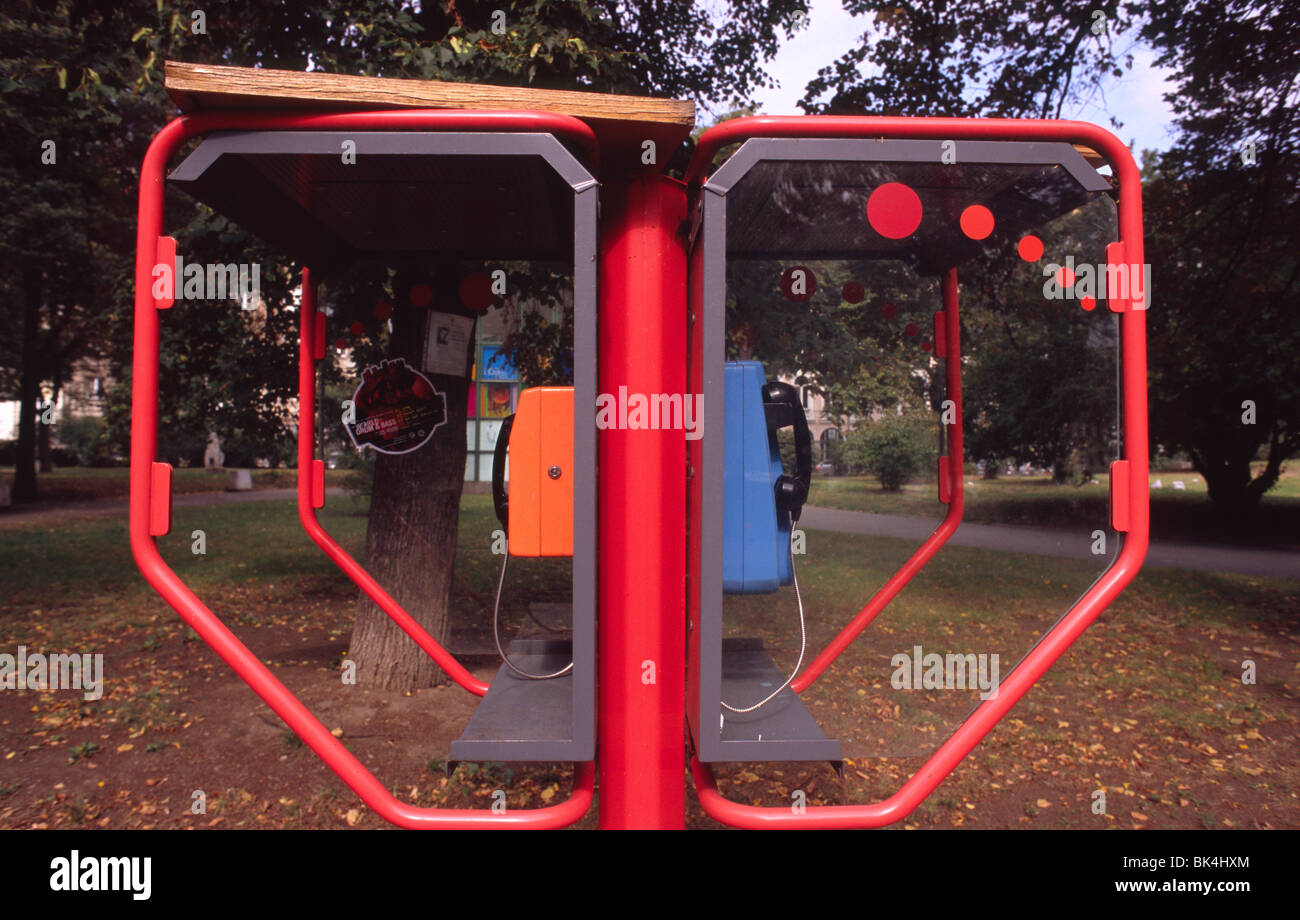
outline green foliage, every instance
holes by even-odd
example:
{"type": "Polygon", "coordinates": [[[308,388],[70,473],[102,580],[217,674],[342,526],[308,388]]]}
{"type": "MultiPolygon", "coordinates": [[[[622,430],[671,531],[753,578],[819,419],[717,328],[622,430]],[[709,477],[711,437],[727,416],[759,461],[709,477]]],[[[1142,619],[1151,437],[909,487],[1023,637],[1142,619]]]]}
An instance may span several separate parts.
{"type": "MultiPolygon", "coordinates": [[[[963,366],[965,451],[971,457],[987,460],[992,468],[1009,458],[1017,466],[1028,463],[1055,470],[1059,476],[1083,476],[1102,469],[1115,452],[1114,431],[1117,424],[1115,382],[1117,319],[1103,306],[1085,312],[1074,299],[1047,300],[1043,291],[1045,269],[1027,268],[1013,252],[972,264],[962,275],[965,294],[962,306],[967,360],[963,366]]],[[[1104,197],[1053,222],[1040,231],[1060,251],[1074,254],[1080,262],[1104,262],[1104,245],[1115,236],[1114,204],[1104,197]]]]}
{"type": "Polygon", "coordinates": [[[898,492],[911,477],[922,471],[934,459],[938,433],[933,417],[916,414],[885,413],[881,418],[863,424],[845,440],[843,450],[843,461],[850,470],[867,472],[879,479],[883,491],[898,492]]]}
{"type": "Polygon", "coordinates": [[[111,451],[107,436],[108,432],[107,424],[102,418],[90,417],[65,417],[56,424],[54,434],[66,450],[80,466],[94,466],[105,465],[111,461],[111,451]]]}
{"type": "Polygon", "coordinates": [[[729,260],[727,286],[728,359],[762,360],[768,378],[787,377],[825,398],[825,411],[833,418],[864,417],[878,410],[919,409],[930,403],[943,385],[928,354],[902,332],[909,324],[928,330],[934,312],[940,308],[936,280],[918,276],[900,262],[809,261],[806,266],[816,279],[816,289],[807,301],[792,300],[781,293],[780,278],[791,263],[772,260],[735,260],[729,260]],[[868,295],[859,305],[844,302],[840,292],[849,280],[862,284],[868,295]],[[893,304],[896,313],[887,318],[881,312],[885,304],[893,304]]]}
{"type": "Polygon", "coordinates": [[[809,85],[801,105],[810,112],[931,116],[1059,117],[1065,103],[1086,98],[1101,75],[1121,75],[1121,66],[1132,67],[1132,49],[1115,39],[1130,28],[1141,4],[1107,0],[1086,4],[1063,4],[1047,0],[987,0],[978,4],[957,4],[944,0],[927,0],[885,7],[867,0],[844,0],[845,10],[868,18],[873,30],[864,34],[860,44],[820,71],[809,85]],[[1107,28],[1094,33],[1094,9],[1104,14],[1107,28]]]}
{"type": "MultiPolygon", "coordinates": [[[[712,7],[685,0],[646,5],[610,0],[540,0],[440,3],[316,0],[284,4],[229,4],[204,8],[206,29],[196,33],[193,10],[142,0],[100,6],[65,1],[48,4],[21,2],[0,12],[0,127],[7,141],[0,153],[0,189],[8,205],[0,216],[0,395],[17,393],[24,368],[30,394],[38,381],[57,382],[84,353],[108,354],[117,384],[110,393],[109,436],[116,452],[127,450],[135,217],[139,164],[150,139],[176,112],[162,85],[164,60],[571,89],[745,100],[754,89],[772,84],[763,68],[806,1],[733,0],[712,7]],[[45,140],[56,142],[57,165],[40,162],[45,140]],[[24,347],[23,327],[38,331],[24,347]]],[[[296,269],[211,212],[173,193],[165,222],[186,261],[260,262],[269,315],[265,327],[248,322],[231,304],[184,303],[163,322],[160,455],[172,460],[201,457],[208,430],[220,432],[227,455],[284,458],[292,426],[283,401],[293,393],[295,318],[288,306],[296,269]]],[[[566,363],[554,343],[571,334],[571,314],[546,321],[524,320],[510,345],[527,374],[562,380],[566,363]]],[[[360,361],[383,352],[378,335],[358,349],[360,361]]],[[[339,371],[328,361],[322,372],[337,381],[339,371]]],[[[34,437],[23,450],[34,457],[34,437]]]]}
{"type": "MultiPolygon", "coordinates": [[[[883,7],[861,0],[846,0],[845,7],[872,26],[860,43],[810,82],[802,104],[808,111],[948,116],[1055,117],[1106,90],[1105,82],[1132,67],[1134,49],[1144,44],[1157,52],[1157,64],[1172,72],[1170,100],[1180,133],[1171,149],[1146,161],[1144,196],[1146,259],[1153,267],[1155,296],[1149,323],[1152,447],[1187,454],[1210,483],[1210,497],[1224,509],[1248,510],[1276,482],[1286,460],[1300,451],[1300,378],[1290,371],[1300,344],[1300,226],[1294,218],[1300,197],[1300,62],[1295,53],[1296,0],[1112,0],[1086,5],[1017,0],[964,4],[933,0],[883,7]],[[1255,425],[1243,424],[1244,401],[1255,403],[1255,425]],[[1243,164],[1243,148],[1253,141],[1256,164],[1243,164]],[[1249,464],[1257,455],[1267,461],[1256,473],[1249,464]]],[[[967,411],[972,457],[1014,456],[1054,465],[1076,450],[1055,406],[1034,404],[1023,392],[1086,370],[1068,362],[1068,346],[1046,352],[1024,341],[1025,324],[1007,318],[1004,332],[1017,344],[973,356],[972,374],[998,375],[1004,383],[996,398],[1011,400],[1021,415],[998,427],[967,411]]],[[[963,287],[977,280],[992,306],[1003,307],[997,278],[963,271],[963,287]]],[[[1077,420],[1095,426],[1098,417],[1086,402],[1077,420]]],[[[1077,457],[1068,463],[1083,469],[1092,461],[1077,457]]]]}
{"type": "Polygon", "coordinates": [[[777,431],[778,445],[783,469],[792,472],[796,469],[796,451],[793,430],[784,428],[777,431]]]}
{"type": "Polygon", "coordinates": [[[1150,314],[1153,442],[1171,452],[1183,450],[1206,479],[1211,499],[1228,516],[1245,515],[1277,482],[1287,459],[1300,452],[1300,378],[1293,372],[1300,341],[1300,173],[1300,63],[1295,52],[1295,30],[1300,4],[1290,0],[1261,3],[1215,3],[1157,4],[1143,33],[1163,51],[1158,63],[1173,69],[1180,142],[1146,163],[1146,259],[1152,263],[1157,300],[1150,314]],[[1246,144],[1253,143],[1254,164],[1245,162],[1246,144]],[[1256,473],[1250,466],[1256,456],[1267,462],[1256,473]],[[1248,422],[1247,404],[1253,404],[1253,424],[1248,422]]]}
{"type": "Polygon", "coordinates": [[[845,452],[846,442],[843,436],[829,439],[822,442],[825,447],[825,459],[831,462],[834,475],[844,475],[847,471],[847,466],[845,458],[845,452]]]}

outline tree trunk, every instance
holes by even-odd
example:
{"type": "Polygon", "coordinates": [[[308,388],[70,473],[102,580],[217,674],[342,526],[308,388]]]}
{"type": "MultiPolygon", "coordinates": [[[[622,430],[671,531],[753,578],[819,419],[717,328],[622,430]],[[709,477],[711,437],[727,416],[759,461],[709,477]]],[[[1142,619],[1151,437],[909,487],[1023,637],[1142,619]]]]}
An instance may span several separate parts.
{"type": "Polygon", "coordinates": [[[1247,497],[1251,476],[1249,460],[1219,456],[1208,458],[1203,462],[1193,464],[1205,479],[1210,500],[1220,511],[1230,514],[1245,510],[1249,505],[1247,497]]]}
{"type": "MultiPolygon", "coordinates": [[[[412,452],[398,455],[378,454],[368,522],[365,566],[390,595],[440,643],[445,639],[451,598],[461,496],[467,451],[465,430],[468,378],[425,374],[438,392],[446,393],[447,423],[437,428],[430,440],[412,452]]],[[[396,690],[407,690],[433,686],[446,681],[441,669],[365,594],[360,595],[349,655],[356,663],[357,684],[396,690]]],[[[393,314],[394,332],[389,357],[403,357],[412,368],[422,371],[425,311],[400,303],[393,314]]],[[[467,351],[465,365],[468,373],[470,356],[467,351]]]]}
{"type": "Polygon", "coordinates": [[[1275,429],[1271,435],[1266,465],[1258,477],[1253,475],[1251,465],[1255,452],[1231,448],[1191,452],[1194,468],[1204,476],[1211,501],[1224,517],[1246,517],[1257,508],[1262,497],[1279,479],[1282,463],[1294,453],[1296,444],[1284,440],[1275,429]]]}
{"type": "Polygon", "coordinates": [[[36,464],[37,436],[36,428],[39,396],[40,372],[37,359],[36,339],[39,322],[39,305],[42,284],[38,268],[26,262],[23,267],[23,321],[19,396],[20,414],[12,498],[14,502],[34,502],[37,497],[36,464]]]}

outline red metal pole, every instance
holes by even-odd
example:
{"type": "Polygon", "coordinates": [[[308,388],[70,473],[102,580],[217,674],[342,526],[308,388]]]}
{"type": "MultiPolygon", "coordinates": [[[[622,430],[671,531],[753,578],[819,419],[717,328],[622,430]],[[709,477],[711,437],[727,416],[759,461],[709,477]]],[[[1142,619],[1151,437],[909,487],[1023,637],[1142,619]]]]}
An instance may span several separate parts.
{"type": "MultiPolygon", "coordinates": [[[[599,740],[600,826],[604,828],[680,828],[684,825],[685,672],[686,448],[683,430],[604,430],[599,432],[600,500],[599,740]]],[[[686,262],[683,241],[676,235],[687,213],[684,185],[657,176],[607,183],[602,189],[600,264],[600,392],[610,394],[676,394],[686,398],[686,262]]]]}

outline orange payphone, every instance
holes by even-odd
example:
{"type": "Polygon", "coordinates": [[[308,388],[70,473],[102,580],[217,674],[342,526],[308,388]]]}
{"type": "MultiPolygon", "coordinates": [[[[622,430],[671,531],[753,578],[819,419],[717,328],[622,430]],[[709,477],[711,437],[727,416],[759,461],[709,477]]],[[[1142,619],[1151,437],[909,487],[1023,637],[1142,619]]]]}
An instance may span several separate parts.
{"type": "Polygon", "coordinates": [[[538,387],[521,391],[517,412],[504,421],[496,443],[493,471],[494,506],[499,519],[507,531],[508,554],[522,557],[569,557],[573,554],[574,436],[573,387],[538,387]],[[505,493],[505,474],[507,451],[510,459],[510,496],[505,493]]]}
{"type": "Polygon", "coordinates": [[[503,422],[495,447],[492,482],[494,509],[508,536],[494,605],[493,630],[497,651],[508,668],[522,678],[543,681],[563,676],[572,670],[573,662],[551,673],[538,674],[521,669],[506,652],[500,639],[500,603],[509,557],[567,557],[573,555],[574,477],[577,472],[574,449],[574,391],[572,387],[537,387],[521,391],[517,411],[503,422]],[[508,495],[505,488],[506,459],[510,460],[510,489],[508,495]]]}

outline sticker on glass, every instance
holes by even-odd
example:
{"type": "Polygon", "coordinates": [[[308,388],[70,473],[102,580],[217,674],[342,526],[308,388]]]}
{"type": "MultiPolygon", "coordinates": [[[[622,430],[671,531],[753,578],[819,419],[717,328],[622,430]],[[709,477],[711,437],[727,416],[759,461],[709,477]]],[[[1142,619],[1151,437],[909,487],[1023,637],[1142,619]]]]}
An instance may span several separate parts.
{"type": "Polygon", "coordinates": [[[352,421],[344,423],[350,437],[359,450],[368,446],[385,454],[402,454],[416,450],[429,440],[435,430],[447,421],[446,395],[436,390],[429,380],[400,358],[382,362],[363,371],[362,381],[353,397],[355,415],[352,421]]]}

